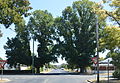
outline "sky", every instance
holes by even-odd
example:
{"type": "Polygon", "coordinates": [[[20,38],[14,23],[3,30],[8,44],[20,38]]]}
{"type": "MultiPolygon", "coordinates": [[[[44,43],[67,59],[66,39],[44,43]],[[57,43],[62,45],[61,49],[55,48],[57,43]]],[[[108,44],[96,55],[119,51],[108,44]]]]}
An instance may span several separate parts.
{"type": "MultiPolygon", "coordinates": [[[[68,6],[72,6],[72,4],[74,1],[78,1],[76,0],[29,0],[30,4],[31,3],[30,5],[33,9],[29,12],[36,10],[40,10],[38,9],[43,10],[48,10],[48,12],[50,12],[53,16],[54,17],[61,16],[63,10],[68,6]]],[[[3,47],[6,43],[7,41],[7,37],[11,38],[14,37],[16,36],[14,35],[16,35],[14,31],[13,32],[14,28],[14,25],[13,25],[10,27],[11,29],[5,29],[4,26],[0,25],[0,30],[2,31],[3,35],[0,39],[0,57],[4,58],[2,59],[7,59],[5,58],[6,54],[5,56],[5,51],[3,47]],[[13,30],[11,30],[12,28],[13,30]]],[[[66,61],[62,61],[60,58],[59,61],[60,63],[64,63],[66,61]]],[[[37,48],[37,43],[35,43],[35,51],[37,48]]],[[[100,1],[98,0],[91,0],[94,1],[100,1]]],[[[32,45],[32,41],[31,44],[32,45]]],[[[32,46],[31,47],[32,50],[32,46]]]]}

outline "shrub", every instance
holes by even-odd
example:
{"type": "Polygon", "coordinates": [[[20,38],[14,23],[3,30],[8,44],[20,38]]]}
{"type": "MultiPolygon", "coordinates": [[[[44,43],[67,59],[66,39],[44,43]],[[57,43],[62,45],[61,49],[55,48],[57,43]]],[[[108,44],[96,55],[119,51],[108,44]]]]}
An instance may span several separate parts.
{"type": "Polygon", "coordinates": [[[113,74],[113,77],[116,78],[120,79],[120,69],[118,69],[116,70],[115,71],[113,74]]]}

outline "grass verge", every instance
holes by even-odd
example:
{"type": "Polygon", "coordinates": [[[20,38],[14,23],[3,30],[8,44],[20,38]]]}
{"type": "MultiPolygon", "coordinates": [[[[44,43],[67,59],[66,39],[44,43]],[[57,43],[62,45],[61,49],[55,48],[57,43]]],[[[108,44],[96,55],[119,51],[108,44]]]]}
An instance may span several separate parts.
{"type": "MultiPolygon", "coordinates": [[[[109,83],[120,83],[120,80],[112,78],[110,78],[109,83]]],[[[108,78],[100,78],[100,82],[98,83],[108,83],[108,78]]],[[[97,83],[96,80],[97,79],[88,80],[91,82],[96,83],[97,83]]]]}

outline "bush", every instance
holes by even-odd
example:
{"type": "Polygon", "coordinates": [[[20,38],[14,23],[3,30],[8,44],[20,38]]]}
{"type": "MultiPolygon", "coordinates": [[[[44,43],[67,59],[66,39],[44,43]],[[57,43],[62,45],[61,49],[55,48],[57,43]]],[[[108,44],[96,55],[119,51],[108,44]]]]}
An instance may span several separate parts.
{"type": "Polygon", "coordinates": [[[120,79],[120,69],[118,69],[116,70],[115,71],[113,74],[113,77],[116,78],[120,79]]]}

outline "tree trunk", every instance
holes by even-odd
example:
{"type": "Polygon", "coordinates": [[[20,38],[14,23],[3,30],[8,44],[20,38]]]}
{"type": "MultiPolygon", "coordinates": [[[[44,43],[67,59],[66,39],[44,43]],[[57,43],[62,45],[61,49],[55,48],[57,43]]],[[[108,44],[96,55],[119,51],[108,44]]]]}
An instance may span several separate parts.
{"type": "Polygon", "coordinates": [[[77,69],[76,71],[77,73],[79,69],[77,69]]]}
{"type": "Polygon", "coordinates": [[[40,72],[40,67],[37,67],[36,69],[36,73],[39,74],[40,72]]]}
{"type": "Polygon", "coordinates": [[[84,67],[80,67],[80,73],[84,73],[85,72],[85,68],[84,67]]]}

